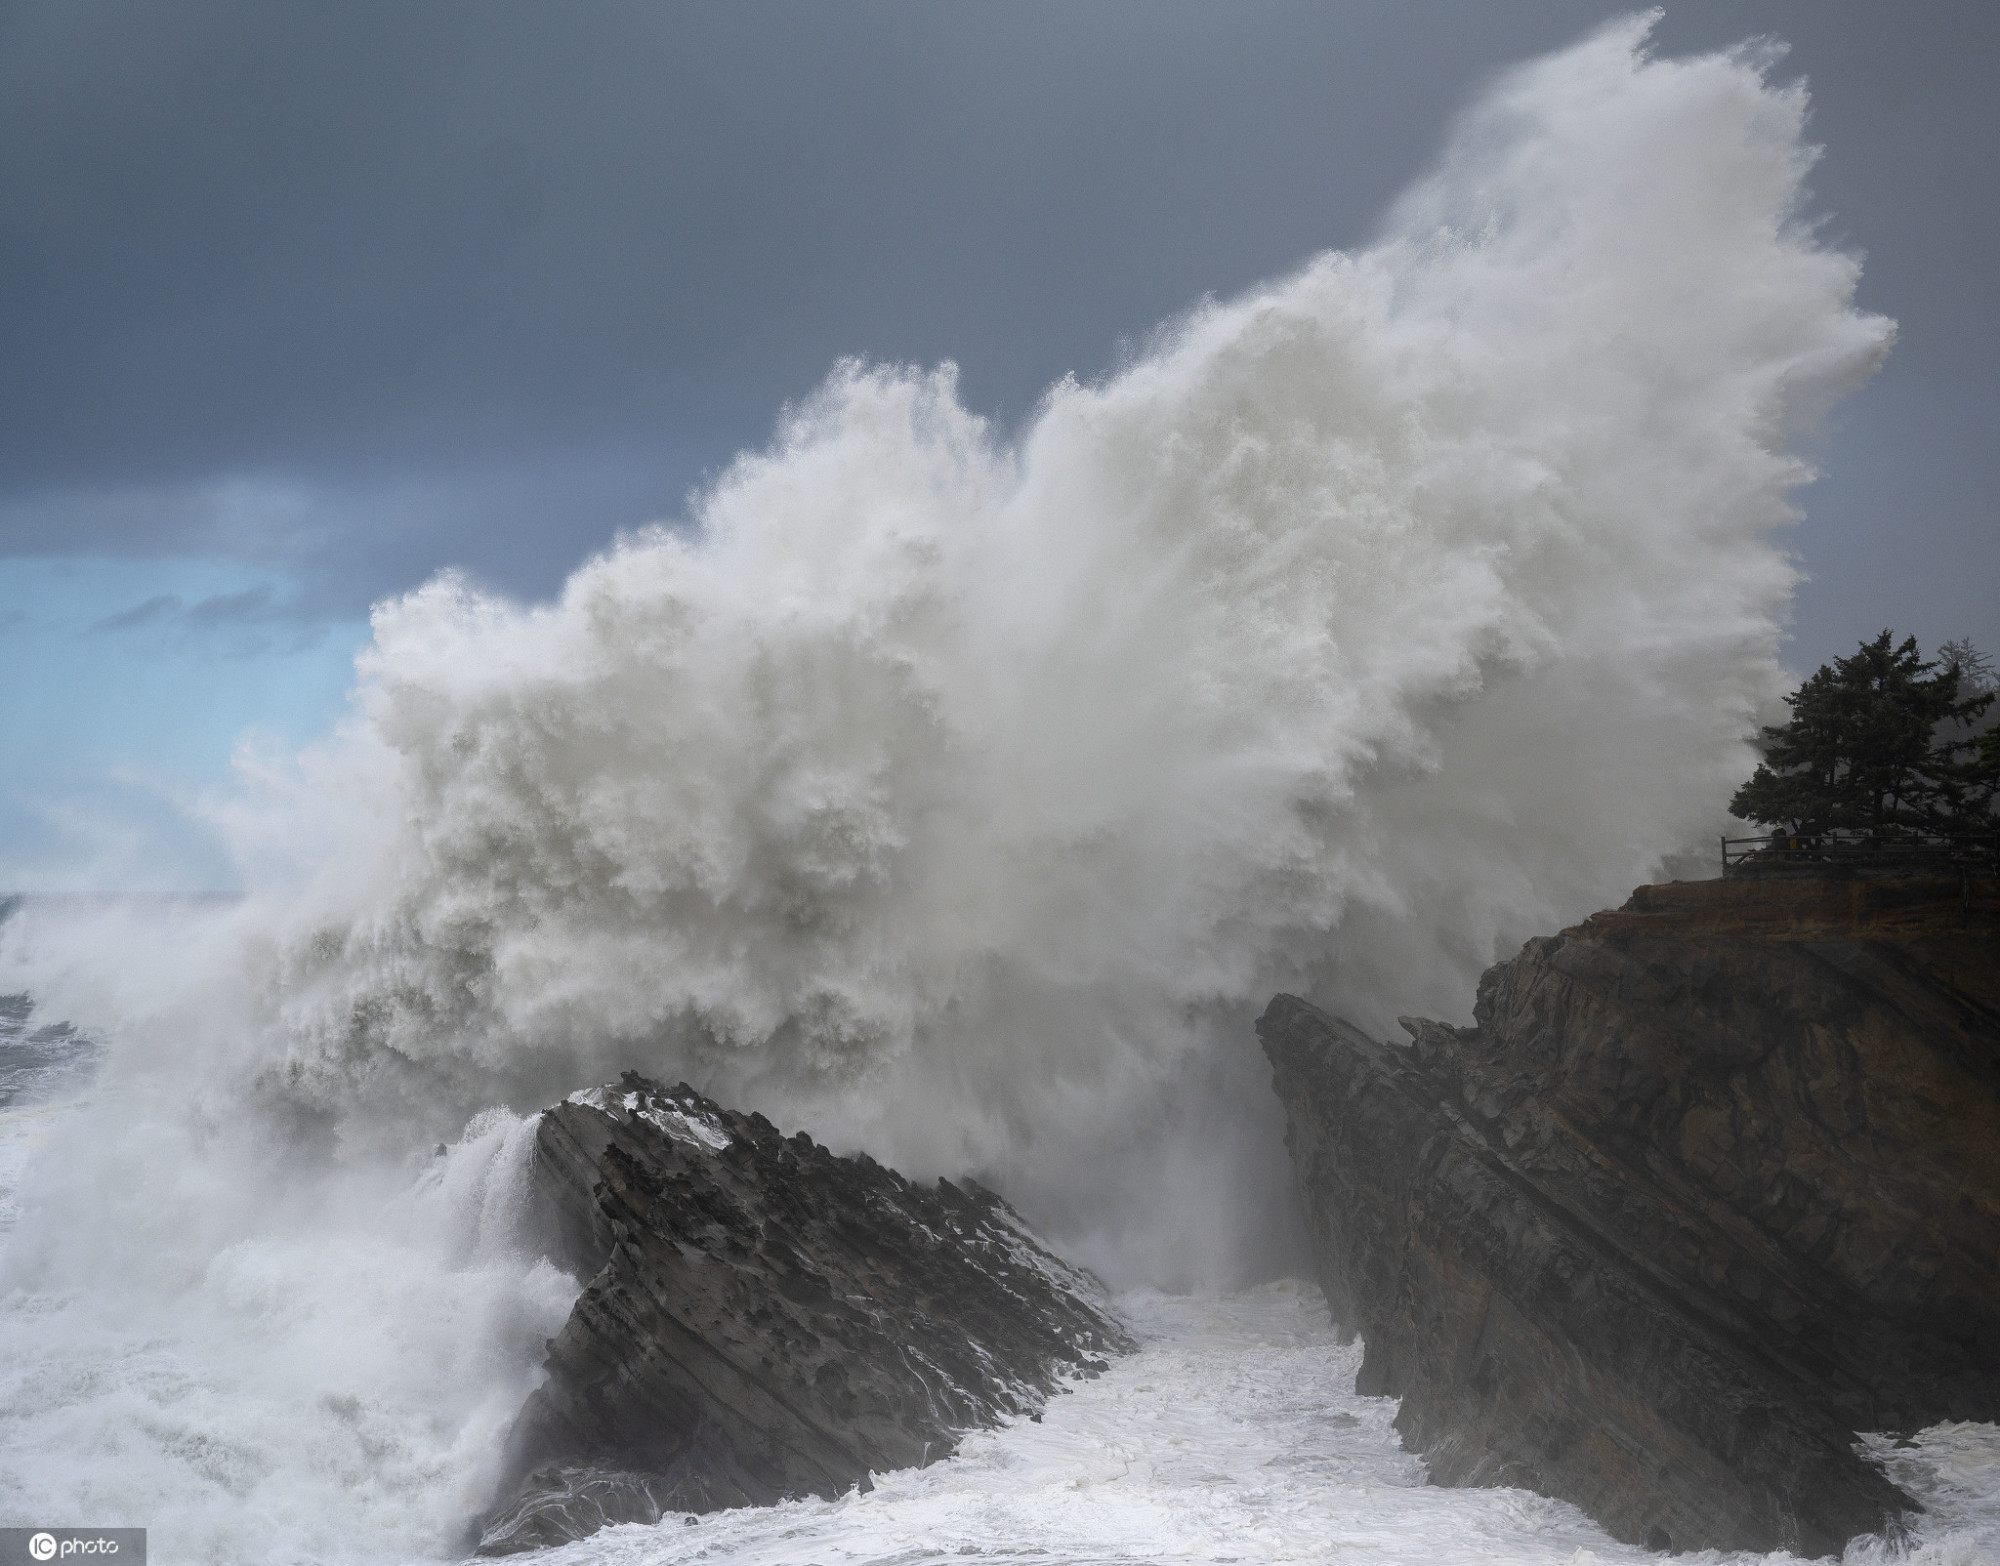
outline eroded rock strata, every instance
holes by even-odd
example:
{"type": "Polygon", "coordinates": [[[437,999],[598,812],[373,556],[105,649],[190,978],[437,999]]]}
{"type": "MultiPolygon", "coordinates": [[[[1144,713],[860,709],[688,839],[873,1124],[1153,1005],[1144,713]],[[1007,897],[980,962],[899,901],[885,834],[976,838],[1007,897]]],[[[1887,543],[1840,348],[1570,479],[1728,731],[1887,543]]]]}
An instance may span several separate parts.
{"type": "Polygon", "coordinates": [[[1258,1025],[1288,1112],[1288,1142],[1335,1319],[1367,1340],[1360,1390],[1402,1397],[1398,1428],[1441,1485],[1516,1484],[1576,1502],[1622,1539],[1655,1546],[1836,1553],[1852,1535],[1888,1530],[1913,1503],[1855,1451],[1854,1432],[2000,1417],[2000,901],[1993,883],[1887,879],[1690,883],[1639,889],[1625,907],[1528,946],[1482,979],[1471,1029],[1405,1018],[1410,1044],[1390,1047],[1296,998],[1278,997],[1258,1025]]]}
{"type": "Polygon", "coordinates": [[[1131,1345],[1091,1279],[1042,1248],[999,1197],[970,1185],[917,1186],[864,1156],[837,1158],[802,1133],[786,1139],[764,1117],[728,1111],[683,1085],[671,1089],[630,1073],[618,1084],[579,1095],[545,1113],[537,1129],[535,1181],[554,1251],[589,1282],[547,1356],[547,1380],[522,1411],[511,1438],[507,1497],[482,1532],[480,1552],[497,1555],[565,1541],[605,1525],[866,1487],[870,1472],[919,1465],[951,1452],[963,1431],[1038,1411],[1066,1375],[1093,1374],[1131,1345]]]}

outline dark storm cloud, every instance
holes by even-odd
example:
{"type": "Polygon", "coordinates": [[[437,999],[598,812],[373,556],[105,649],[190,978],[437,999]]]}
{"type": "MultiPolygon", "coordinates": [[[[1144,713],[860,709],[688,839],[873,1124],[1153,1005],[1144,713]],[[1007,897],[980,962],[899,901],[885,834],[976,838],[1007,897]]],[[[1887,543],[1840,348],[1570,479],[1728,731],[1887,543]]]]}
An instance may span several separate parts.
{"type": "MultiPolygon", "coordinates": [[[[689,484],[768,431],[780,402],[806,393],[840,354],[961,363],[969,402],[1012,422],[1063,372],[1099,373],[1129,340],[1205,293],[1235,291],[1330,245],[1356,243],[1440,138],[1449,113],[1496,67],[1560,44],[1618,8],[1586,3],[881,5],[69,4],[0,8],[0,548],[20,553],[184,552],[297,562],[309,580],[300,608],[353,603],[454,562],[514,590],[543,593],[615,528],[676,511],[689,484]]],[[[1817,182],[1838,234],[1869,250],[1867,301],[1904,323],[1891,381],[1913,408],[1988,395],[1996,335],[1982,280],[1994,247],[1994,7],[1717,3],[1674,7],[1659,38],[1669,53],[1779,32],[1816,85],[1816,131],[1835,147],[1817,182]]],[[[1938,451],[1923,502],[1941,515],[1991,491],[1993,457],[1938,451]]]]}
{"type": "Polygon", "coordinates": [[[226,626],[262,623],[277,617],[279,612],[272,589],[265,587],[258,587],[235,593],[217,595],[201,600],[188,609],[186,619],[189,624],[203,627],[226,626]]]}
{"type": "Polygon", "coordinates": [[[1012,6],[80,5],[12,8],[0,56],[0,134],[9,290],[0,305],[0,460],[12,547],[44,552],[101,547],[308,555],[375,592],[450,560],[541,590],[614,527],[677,509],[689,482],[768,430],[780,403],[809,391],[839,354],[961,362],[972,403],[1016,418],[1064,371],[1094,372],[1132,335],[1212,289],[1235,289],[1360,232],[1432,143],[1470,73],[1560,40],[1596,9],[1572,5],[1530,26],[1458,25],[1445,45],[1368,7],[1012,6]],[[312,496],[303,509],[229,513],[212,491],[231,475],[312,496]]]}
{"type": "Polygon", "coordinates": [[[181,608],[181,600],[175,595],[156,595],[132,607],[101,619],[87,628],[87,634],[105,634],[151,626],[178,613],[181,608]]]}
{"type": "Polygon", "coordinates": [[[158,594],[88,625],[82,634],[94,637],[147,632],[147,644],[157,647],[164,642],[183,649],[196,646],[225,658],[255,658],[274,652],[291,652],[317,645],[324,638],[323,616],[311,605],[282,597],[267,585],[234,592],[213,594],[188,602],[177,594],[158,594]]]}

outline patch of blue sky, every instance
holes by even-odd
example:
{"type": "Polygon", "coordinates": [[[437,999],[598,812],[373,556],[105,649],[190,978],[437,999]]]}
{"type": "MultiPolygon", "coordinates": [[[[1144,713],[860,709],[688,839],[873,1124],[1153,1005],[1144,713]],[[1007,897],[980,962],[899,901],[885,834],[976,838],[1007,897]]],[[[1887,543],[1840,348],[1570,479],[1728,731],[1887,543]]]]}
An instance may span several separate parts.
{"type": "Polygon", "coordinates": [[[0,562],[0,891],[181,892],[233,890],[238,879],[225,844],[190,807],[199,793],[229,782],[234,748],[246,736],[265,746],[295,748],[329,731],[341,715],[368,627],[360,618],[328,618],[301,602],[296,581],[281,570],[236,561],[183,558],[15,558],[0,562]]]}

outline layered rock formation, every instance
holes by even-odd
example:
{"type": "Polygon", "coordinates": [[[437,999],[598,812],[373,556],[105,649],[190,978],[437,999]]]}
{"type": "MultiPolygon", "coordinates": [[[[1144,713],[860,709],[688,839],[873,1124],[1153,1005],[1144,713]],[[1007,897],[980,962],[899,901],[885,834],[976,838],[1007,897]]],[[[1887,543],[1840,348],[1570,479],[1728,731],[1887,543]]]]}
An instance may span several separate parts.
{"type": "Polygon", "coordinates": [[[1891,1530],[1911,1502],[1855,1451],[1854,1432],[2000,1417],[2000,898],[1993,883],[1887,879],[1713,882],[1642,888],[1624,908],[1529,946],[1481,980],[1472,1029],[1406,1018],[1411,1044],[1389,1047],[1295,998],[1278,997],[1261,1021],[1325,1288],[1337,1320],[1367,1340],[1360,1390],[1402,1396],[1398,1427],[1439,1484],[1516,1484],[1577,1502],[1620,1538],[1653,1546],[1836,1552],[1853,1534],[1891,1530]]]}
{"type": "Polygon", "coordinates": [[[1043,1248],[998,1197],[972,1186],[919,1187],[863,1156],[839,1159],[801,1134],[786,1139],[764,1117],[727,1111],[693,1091],[627,1074],[620,1084],[578,1095],[544,1114],[537,1131],[536,1183],[553,1251],[589,1282],[547,1358],[548,1380],[524,1407],[511,1438],[507,1496],[483,1530],[480,1553],[508,1553],[574,1539],[603,1525],[866,1487],[871,1472],[932,1462],[952,1450],[963,1431],[1037,1411],[1066,1375],[1092,1375],[1131,1345],[1090,1279],[1043,1248]]]}

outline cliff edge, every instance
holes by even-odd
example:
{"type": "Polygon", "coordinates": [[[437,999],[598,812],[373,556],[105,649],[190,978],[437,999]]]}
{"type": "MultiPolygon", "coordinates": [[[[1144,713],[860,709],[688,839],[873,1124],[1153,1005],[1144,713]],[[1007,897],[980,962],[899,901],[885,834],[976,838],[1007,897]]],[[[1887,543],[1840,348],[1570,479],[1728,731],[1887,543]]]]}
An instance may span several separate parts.
{"type": "Polygon", "coordinates": [[[1482,978],[1471,1029],[1404,1018],[1409,1045],[1388,1046],[1296,998],[1279,996],[1260,1021],[1324,1286],[1337,1322],[1367,1340],[1359,1390],[1402,1397],[1398,1428],[1441,1485],[1516,1484],[1578,1503],[1618,1537],[1657,1548],[1788,1549],[1805,1556],[1835,1553],[1855,1534],[1887,1532],[1913,1503],[1855,1450],[1855,1433],[2000,1417],[2000,889],[1994,882],[1891,879],[1696,882],[1639,889],[1625,906],[1528,946],[1482,978]]]}

